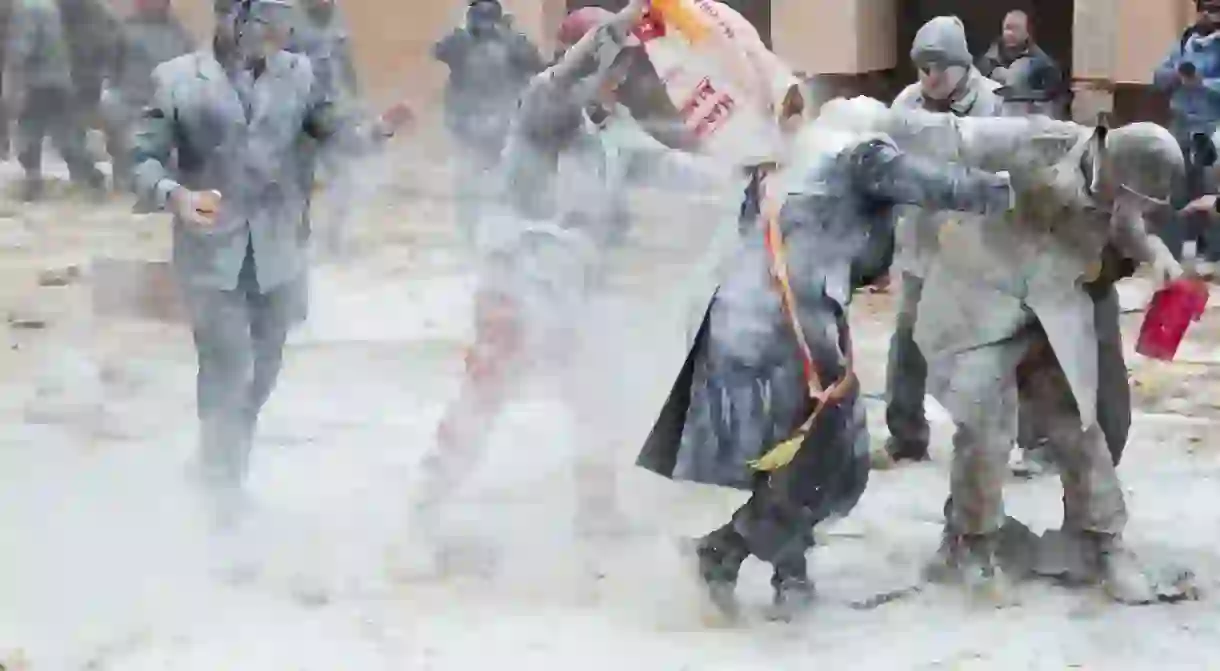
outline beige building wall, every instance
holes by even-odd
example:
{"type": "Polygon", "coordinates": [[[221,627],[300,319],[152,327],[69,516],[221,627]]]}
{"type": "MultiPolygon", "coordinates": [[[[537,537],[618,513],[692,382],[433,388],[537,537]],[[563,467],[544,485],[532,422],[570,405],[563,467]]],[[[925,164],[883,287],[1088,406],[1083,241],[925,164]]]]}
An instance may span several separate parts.
{"type": "Polygon", "coordinates": [[[1177,0],[1166,2],[1150,2],[1146,0],[1122,0],[1118,15],[1118,30],[1112,45],[1114,51],[1112,81],[1122,84],[1151,84],[1153,71],[1162,61],[1193,17],[1193,0],[1177,0]]]}
{"type": "Polygon", "coordinates": [[[896,64],[895,46],[896,38],[896,0],[772,0],[772,38],[774,51],[796,70],[809,75],[832,74],[853,74],[888,69],[896,64]]]}
{"type": "MultiPolygon", "coordinates": [[[[371,98],[380,104],[405,95],[425,108],[439,101],[446,70],[431,59],[430,48],[437,39],[462,21],[465,0],[340,0],[352,30],[357,62],[371,98]]],[[[1073,57],[1078,98],[1089,108],[1106,109],[1112,104],[1112,85],[1150,83],[1152,72],[1193,14],[1193,0],[1075,0],[1075,26],[1073,57]]],[[[775,51],[796,70],[809,74],[859,74],[889,69],[897,65],[896,42],[898,0],[772,0],[772,34],[775,51]]],[[[502,0],[520,28],[548,54],[553,47],[551,38],[564,14],[564,0],[502,0]]],[[[211,2],[207,0],[175,0],[179,12],[202,38],[210,34],[211,2]]],[[[118,11],[123,11],[130,0],[112,0],[118,11]]]]}

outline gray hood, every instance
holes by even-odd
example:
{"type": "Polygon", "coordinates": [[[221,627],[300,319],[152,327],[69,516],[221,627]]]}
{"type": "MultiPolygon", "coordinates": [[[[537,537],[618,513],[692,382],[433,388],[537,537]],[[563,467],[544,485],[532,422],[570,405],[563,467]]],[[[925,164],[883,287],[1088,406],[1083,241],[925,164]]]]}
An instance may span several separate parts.
{"type": "Polygon", "coordinates": [[[964,25],[957,16],[941,16],[932,19],[922,26],[916,34],[911,48],[911,57],[914,61],[932,54],[937,55],[946,65],[971,66],[973,62],[966,37],[964,25]]]}

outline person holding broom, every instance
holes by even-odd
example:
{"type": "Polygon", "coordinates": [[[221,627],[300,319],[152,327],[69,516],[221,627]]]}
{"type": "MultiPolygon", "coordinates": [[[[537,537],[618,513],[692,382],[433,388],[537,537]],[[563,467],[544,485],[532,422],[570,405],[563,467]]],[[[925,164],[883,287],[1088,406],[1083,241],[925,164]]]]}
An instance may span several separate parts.
{"type": "Polygon", "coordinates": [[[848,309],[854,286],[852,269],[874,236],[893,236],[893,207],[913,204],[925,209],[989,213],[1008,211],[1011,199],[1007,177],[906,155],[884,136],[861,131],[886,108],[872,99],[834,100],[797,137],[796,155],[784,169],[765,178],[759,231],[745,235],[712,301],[680,373],[639,458],[638,465],[668,478],[750,491],[751,497],[726,523],[692,543],[698,577],[719,614],[733,621],[741,612],[733,593],[741,565],[750,555],[772,564],[773,618],[787,620],[805,611],[815,596],[806,561],[817,523],[850,512],[868,484],[869,438],[853,368],[848,309]],[[765,203],[786,200],[777,211],[765,203]]]}

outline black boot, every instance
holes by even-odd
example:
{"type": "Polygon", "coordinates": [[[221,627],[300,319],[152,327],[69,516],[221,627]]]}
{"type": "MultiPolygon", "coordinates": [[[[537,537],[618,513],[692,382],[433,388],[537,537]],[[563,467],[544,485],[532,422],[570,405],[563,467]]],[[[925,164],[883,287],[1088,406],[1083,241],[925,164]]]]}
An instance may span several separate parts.
{"type": "Polygon", "coordinates": [[[814,584],[808,575],[805,557],[803,555],[798,559],[776,563],[771,581],[773,592],[773,609],[771,613],[771,620],[789,622],[798,618],[809,610],[813,603],[816,594],[814,584]]]}
{"type": "Polygon", "coordinates": [[[927,442],[913,441],[905,441],[890,437],[886,442],[884,448],[891,460],[896,463],[904,461],[919,462],[930,460],[927,442]]]}
{"type": "Polygon", "coordinates": [[[735,589],[741,565],[749,554],[745,540],[730,524],[709,534],[698,541],[695,546],[695,555],[697,556],[699,577],[713,606],[725,617],[731,621],[737,620],[740,616],[740,607],[735,595],[735,589]]]}

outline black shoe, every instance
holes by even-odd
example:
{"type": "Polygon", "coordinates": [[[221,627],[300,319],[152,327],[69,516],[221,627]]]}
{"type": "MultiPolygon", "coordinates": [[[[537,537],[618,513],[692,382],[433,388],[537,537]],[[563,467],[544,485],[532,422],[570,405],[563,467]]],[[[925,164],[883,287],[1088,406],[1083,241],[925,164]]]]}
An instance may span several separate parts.
{"type": "Polygon", "coordinates": [[[893,437],[887,439],[884,449],[894,462],[907,461],[920,462],[930,460],[927,443],[917,443],[901,441],[893,437]]]}
{"type": "Polygon", "coordinates": [[[816,597],[816,592],[813,582],[806,576],[781,576],[777,573],[772,579],[773,592],[773,604],[769,618],[774,621],[789,622],[798,619],[810,610],[816,597]]]}
{"type": "Polygon", "coordinates": [[[740,605],[736,598],[735,589],[741,564],[748,555],[743,537],[727,528],[712,533],[694,543],[694,553],[697,559],[697,573],[710,602],[722,616],[731,622],[739,620],[741,614],[740,605]]]}

